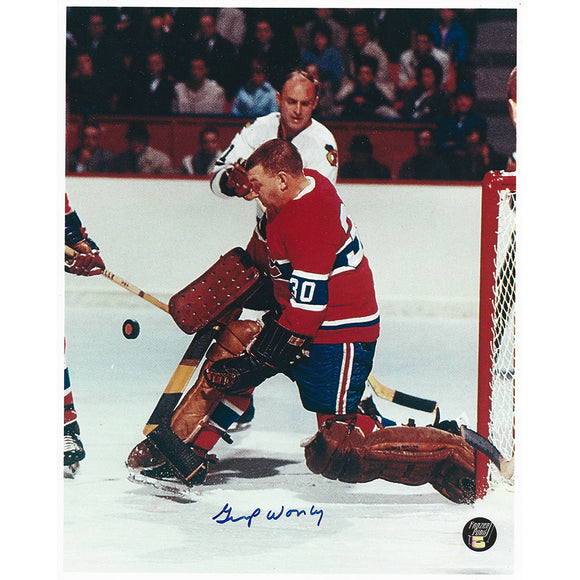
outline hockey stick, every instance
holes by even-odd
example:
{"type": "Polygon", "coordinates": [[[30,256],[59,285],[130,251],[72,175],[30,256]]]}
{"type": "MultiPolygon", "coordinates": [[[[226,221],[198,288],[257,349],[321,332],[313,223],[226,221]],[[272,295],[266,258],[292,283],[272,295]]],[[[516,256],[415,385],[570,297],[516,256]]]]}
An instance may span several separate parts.
{"type": "Polygon", "coordinates": [[[191,379],[213,340],[222,327],[220,323],[213,325],[208,325],[196,333],[160,398],[143,430],[144,434],[163,455],[176,473],[186,484],[191,485],[191,480],[200,468],[201,464],[199,455],[195,454],[190,446],[178,437],[171,428],[170,421],[174,410],[184,390],[191,379]]]}
{"type": "MultiPolygon", "coordinates": [[[[105,269],[100,274],[105,277],[134,294],[142,298],[165,312],[169,313],[169,309],[168,305],[162,302],[153,296],[147,293],[113,273],[105,269]]],[[[65,254],[69,257],[75,257],[79,253],[65,244],[65,254]]]]}
{"type": "Polygon", "coordinates": [[[373,375],[369,375],[368,379],[367,379],[373,390],[379,397],[396,404],[428,413],[435,412],[438,407],[438,402],[421,398],[391,389],[378,381],[373,375]]]}
{"type": "Polygon", "coordinates": [[[214,338],[222,327],[219,323],[213,326],[207,326],[196,333],[169,381],[156,406],[153,411],[143,432],[147,436],[165,420],[171,416],[185,388],[192,377],[214,338]]]}
{"type": "Polygon", "coordinates": [[[506,460],[498,449],[486,438],[462,424],[460,428],[462,437],[466,440],[466,442],[489,458],[498,469],[501,475],[508,480],[512,478],[515,470],[514,459],[506,460]]]}

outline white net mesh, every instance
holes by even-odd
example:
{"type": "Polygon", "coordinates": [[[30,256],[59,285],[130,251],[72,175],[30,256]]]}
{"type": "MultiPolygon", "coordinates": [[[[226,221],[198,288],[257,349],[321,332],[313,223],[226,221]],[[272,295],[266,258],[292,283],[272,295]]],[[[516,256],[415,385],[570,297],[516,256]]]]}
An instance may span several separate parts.
{"type": "MultiPolygon", "coordinates": [[[[491,348],[491,399],[489,423],[489,438],[507,460],[514,456],[515,404],[515,317],[516,302],[515,297],[516,197],[515,192],[506,187],[499,190],[498,231],[495,264],[495,281],[493,305],[493,336],[491,348]]],[[[503,480],[496,468],[491,464],[488,479],[491,488],[503,480]]]]}

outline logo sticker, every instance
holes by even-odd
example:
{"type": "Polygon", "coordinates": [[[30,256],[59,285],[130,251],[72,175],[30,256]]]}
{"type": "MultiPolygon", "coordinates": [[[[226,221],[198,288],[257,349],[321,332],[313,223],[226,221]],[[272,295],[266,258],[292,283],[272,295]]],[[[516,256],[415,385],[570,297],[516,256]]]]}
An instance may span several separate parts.
{"type": "Polygon", "coordinates": [[[489,520],[482,517],[474,518],[467,522],[463,529],[463,539],[466,546],[473,551],[480,552],[488,550],[495,544],[497,537],[497,531],[493,523],[489,520]]]}

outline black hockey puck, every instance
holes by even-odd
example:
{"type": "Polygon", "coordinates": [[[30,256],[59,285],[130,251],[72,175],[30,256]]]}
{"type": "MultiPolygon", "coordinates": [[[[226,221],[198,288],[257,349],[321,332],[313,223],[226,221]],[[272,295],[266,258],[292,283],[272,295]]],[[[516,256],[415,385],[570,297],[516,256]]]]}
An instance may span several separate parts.
{"type": "Polygon", "coordinates": [[[134,339],[138,337],[140,330],[139,324],[136,320],[128,319],[123,322],[122,330],[124,337],[128,339],[134,339]]]}

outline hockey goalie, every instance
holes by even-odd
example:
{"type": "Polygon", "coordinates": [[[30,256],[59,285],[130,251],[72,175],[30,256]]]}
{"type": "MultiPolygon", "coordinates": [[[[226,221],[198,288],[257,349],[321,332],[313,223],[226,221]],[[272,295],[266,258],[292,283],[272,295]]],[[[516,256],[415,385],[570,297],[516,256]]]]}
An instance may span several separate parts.
{"type": "MultiPolygon", "coordinates": [[[[375,413],[362,410],[359,405],[372,366],[379,329],[379,315],[371,269],[354,223],[331,182],[315,170],[303,170],[301,158],[293,144],[276,138],[260,146],[237,171],[236,178],[246,182],[244,199],[259,199],[267,210],[266,236],[268,252],[267,281],[246,300],[235,301],[232,311],[213,313],[209,307],[201,324],[208,328],[220,320],[220,332],[208,351],[195,383],[184,395],[166,425],[154,429],[131,452],[126,462],[134,480],[179,481],[190,487],[204,483],[210,463],[216,459],[210,452],[220,439],[231,440],[228,430],[247,409],[254,389],[280,372],[296,382],[303,407],[317,416],[318,431],[305,446],[306,465],[314,474],[351,483],[380,479],[408,485],[430,484],[453,503],[473,502],[475,452],[459,434],[434,427],[398,426],[375,413]],[[240,306],[267,311],[261,321],[239,320],[240,306]]],[[[222,304],[222,296],[215,297],[212,284],[196,284],[204,295],[192,304],[222,304]]],[[[220,260],[205,277],[222,279],[220,260]]]]}

